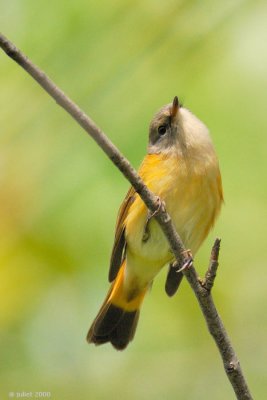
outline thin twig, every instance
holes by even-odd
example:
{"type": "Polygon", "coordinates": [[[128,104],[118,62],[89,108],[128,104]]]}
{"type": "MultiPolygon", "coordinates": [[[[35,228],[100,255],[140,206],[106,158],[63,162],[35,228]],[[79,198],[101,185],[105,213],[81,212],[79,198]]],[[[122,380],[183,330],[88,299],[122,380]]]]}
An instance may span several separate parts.
{"type": "MultiPolygon", "coordinates": [[[[90,134],[112,161],[120,170],[139,194],[143,201],[155,216],[169,242],[174,255],[179,264],[185,260],[184,252],[185,248],[162,202],[159,203],[158,197],[148,190],[141,179],[128,161],[89,117],[58,88],[48,77],[48,76],[37,67],[10,42],[4,35],[0,34],[0,45],[7,55],[15,61],[29,73],[56,101],[63,108],[90,134]]],[[[195,294],[207,324],[209,330],[217,345],[223,361],[225,371],[231,383],[237,399],[244,400],[251,400],[252,398],[233,347],[217,311],[210,292],[200,284],[196,271],[193,265],[189,268],[184,270],[183,272],[195,294]]]]}
{"type": "Polygon", "coordinates": [[[211,253],[209,266],[204,279],[201,284],[206,290],[210,292],[214,284],[214,283],[216,276],[217,271],[219,264],[218,260],[219,256],[220,246],[221,240],[217,238],[214,243],[211,253]]]}

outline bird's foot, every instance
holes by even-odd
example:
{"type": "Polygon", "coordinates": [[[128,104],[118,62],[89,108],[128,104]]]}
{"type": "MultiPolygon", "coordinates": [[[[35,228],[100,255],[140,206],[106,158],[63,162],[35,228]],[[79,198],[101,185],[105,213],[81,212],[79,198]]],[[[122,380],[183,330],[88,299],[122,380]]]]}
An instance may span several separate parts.
{"type": "Polygon", "coordinates": [[[145,242],[149,239],[150,235],[149,228],[149,224],[150,220],[154,217],[159,213],[161,209],[165,210],[166,208],[164,200],[163,202],[157,195],[157,201],[158,205],[156,210],[153,212],[152,212],[149,210],[148,209],[147,217],[145,225],[144,230],[142,241],[145,242]]]}
{"type": "Polygon", "coordinates": [[[166,205],[164,201],[159,198],[161,197],[156,196],[157,205],[157,209],[153,212],[149,211],[148,214],[148,221],[152,218],[156,216],[161,210],[166,210],[166,205]]]}
{"type": "Polygon", "coordinates": [[[185,256],[184,262],[181,268],[176,271],[178,273],[190,268],[192,266],[193,262],[193,258],[192,253],[190,249],[186,250],[181,253],[185,256]]]}

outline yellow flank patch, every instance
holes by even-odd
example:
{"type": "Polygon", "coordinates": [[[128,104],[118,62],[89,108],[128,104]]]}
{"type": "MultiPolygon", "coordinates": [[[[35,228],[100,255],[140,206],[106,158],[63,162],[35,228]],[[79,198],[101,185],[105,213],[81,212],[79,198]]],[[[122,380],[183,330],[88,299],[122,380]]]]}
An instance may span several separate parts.
{"type": "Polygon", "coordinates": [[[119,271],[115,281],[109,297],[107,301],[112,303],[114,305],[121,308],[126,311],[134,311],[139,309],[142,303],[144,297],[147,291],[147,287],[141,290],[133,286],[132,288],[126,288],[124,284],[125,280],[125,268],[126,262],[125,264],[125,260],[119,271]]]}

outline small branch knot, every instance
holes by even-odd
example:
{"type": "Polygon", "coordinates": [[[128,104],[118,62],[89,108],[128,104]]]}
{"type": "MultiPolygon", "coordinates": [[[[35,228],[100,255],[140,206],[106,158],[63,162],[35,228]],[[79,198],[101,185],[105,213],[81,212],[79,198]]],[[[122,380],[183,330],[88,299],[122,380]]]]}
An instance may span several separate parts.
{"type": "Polygon", "coordinates": [[[239,361],[237,360],[234,360],[230,361],[228,365],[227,364],[225,368],[228,373],[233,373],[238,370],[239,366],[239,361]]]}

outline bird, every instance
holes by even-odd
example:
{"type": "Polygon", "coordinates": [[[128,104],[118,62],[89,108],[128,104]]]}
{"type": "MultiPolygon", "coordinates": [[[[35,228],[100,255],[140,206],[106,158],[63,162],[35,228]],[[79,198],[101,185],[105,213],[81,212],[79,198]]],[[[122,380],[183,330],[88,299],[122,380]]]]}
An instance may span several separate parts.
{"type": "MultiPolygon", "coordinates": [[[[183,106],[176,95],[172,102],[162,107],[154,116],[149,126],[149,139],[147,152],[138,171],[139,175],[147,186],[163,203],[186,249],[194,257],[213,225],[220,211],[223,200],[222,183],[218,159],[207,127],[188,109],[183,106]]],[[[123,350],[134,339],[142,303],[156,276],[163,267],[169,264],[165,288],[167,295],[174,296],[184,275],[180,269],[175,268],[174,256],[160,226],[132,186],[128,192],[119,210],[115,230],[115,237],[110,261],[109,276],[110,287],[102,306],[88,331],[87,342],[99,345],[110,342],[116,350],[123,350]]]]}

